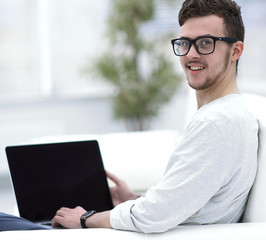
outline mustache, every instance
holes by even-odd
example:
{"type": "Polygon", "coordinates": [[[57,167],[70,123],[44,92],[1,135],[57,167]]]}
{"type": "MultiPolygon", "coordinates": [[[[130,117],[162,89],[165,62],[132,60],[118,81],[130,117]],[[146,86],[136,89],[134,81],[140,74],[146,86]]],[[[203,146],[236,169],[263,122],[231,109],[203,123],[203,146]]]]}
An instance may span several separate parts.
{"type": "Polygon", "coordinates": [[[191,64],[198,64],[204,67],[207,67],[207,64],[206,63],[199,60],[192,60],[188,61],[185,65],[187,67],[191,64]]]}

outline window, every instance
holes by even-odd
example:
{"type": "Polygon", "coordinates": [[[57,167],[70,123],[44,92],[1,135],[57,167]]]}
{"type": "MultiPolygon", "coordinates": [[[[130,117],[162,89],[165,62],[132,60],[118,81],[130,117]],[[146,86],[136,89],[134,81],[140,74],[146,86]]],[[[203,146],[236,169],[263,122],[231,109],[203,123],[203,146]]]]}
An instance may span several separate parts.
{"type": "Polygon", "coordinates": [[[26,96],[30,94],[38,94],[40,91],[40,82],[36,81],[39,77],[39,62],[38,41],[38,37],[37,33],[38,27],[36,23],[37,14],[36,10],[37,8],[36,1],[28,1],[10,0],[8,1],[1,1],[0,12],[0,81],[0,100],[8,98],[12,98],[15,96],[19,97],[26,96]]]}
{"type": "Polygon", "coordinates": [[[256,93],[266,95],[266,85],[265,76],[266,62],[265,60],[266,50],[265,46],[266,30],[265,26],[266,22],[266,17],[265,12],[266,6],[266,2],[262,0],[244,1],[246,0],[236,0],[241,6],[243,19],[245,26],[246,31],[245,38],[245,44],[244,51],[239,63],[239,72],[238,77],[241,89],[247,91],[256,93]]]}
{"type": "Polygon", "coordinates": [[[82,74],[82,70],[85,66],[89,67],[95,55],[99,54],[101,48],[99,42],[105,31],[105,21],[110,1],[106,0],[96,1],[72,0],[9,0],[0,2],[0,71],[0,102],[2,102],[25,99],[34,99],[44,97],[79,95],[83,93],[90,94],[99,94],[106,88],[99,82],[92,81],[89,77],[82,74]]]}
{"type": "Polygon", "coordinates": [[[51,42],[50,46],[51,50],[51,71],[52,69],[51,80],[53,85],[52,88],[56,95],[95,94],[100,94],[104,87],[99,81],[95,81],[93,77],[93,73],[86,76],[82,74],[82,70],[86,67],[88,72],[94,60],[95,56],[99,55],[102,49],[102,38],[105,34],[105,22],[111,0],[92,1],[76,0],[50,0],[50,6],[45,6],[52,11],[51,12],[49,17],[48,28],[50,27],[51,37],[50,36],[51,42]]]}

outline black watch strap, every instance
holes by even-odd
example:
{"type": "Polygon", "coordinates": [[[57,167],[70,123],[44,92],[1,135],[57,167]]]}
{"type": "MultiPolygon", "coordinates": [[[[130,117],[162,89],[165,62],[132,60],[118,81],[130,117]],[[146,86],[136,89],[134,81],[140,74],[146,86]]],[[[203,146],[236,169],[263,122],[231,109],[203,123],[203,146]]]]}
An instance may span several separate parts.
{"type": "Polygon", "coordinates": [[[96,211],[95,210],[91,210],[83,214],[80,218],[81,227],[83,228],[87,228],[87,227],[85,223],[86,219],[96,213],[96,211]]]}

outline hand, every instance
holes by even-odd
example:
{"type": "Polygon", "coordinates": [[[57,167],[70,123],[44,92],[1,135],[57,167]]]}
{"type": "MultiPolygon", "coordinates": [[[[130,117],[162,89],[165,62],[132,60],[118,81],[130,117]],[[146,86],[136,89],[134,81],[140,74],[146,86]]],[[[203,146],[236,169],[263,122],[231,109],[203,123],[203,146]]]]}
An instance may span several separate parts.
{"type": "Polygon", "coordinates": [[[73,209],[63,207],[58,210],[52,221],[52,225],[53,227],[57,227],[62,226],[66,228],[81,228],[80,218],[86,211],[81,207],[77,207],[73,209]]]}
{"type": "Polygon", "coordinates": [[[110,188],[110,191],[114,206],[118,205],[119,204],[128,200],[134,200],[136,199],[138,195],[129,189],[129,188],[125,182],[113,174],[107,171],[106,170],[106,174],[109,179],[113,181],[116,185],[116,186],[110,188]]]}

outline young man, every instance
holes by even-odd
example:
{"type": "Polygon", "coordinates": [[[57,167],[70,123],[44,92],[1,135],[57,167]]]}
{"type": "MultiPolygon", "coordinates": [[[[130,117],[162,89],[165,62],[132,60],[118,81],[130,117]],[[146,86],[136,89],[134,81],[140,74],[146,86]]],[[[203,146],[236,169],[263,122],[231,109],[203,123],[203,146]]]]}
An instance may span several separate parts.
{"type": "Polygon", "coordinates": [[[68,228],[95,227],[102,227],[151,233],[156,232],[162,232],[182,224],[208,224],[237,222],[242,216],[250,189],[254,180],[257,166],[258,128],[257,120],[250,113],[239,91],[236,81],[237,63],[243,51],[244,29],[240,9],[234,1],[228,0],[186,0],[183,4],[179,14],[180,30],[180,38],[172,40],[174,52],[179,57],[189,84],[196,92],[198,110],[191,122],[186,129],[181,144],[177,146],[170,159],[164,175],[158,185],[149,189],[144,197],[139,197],[134,192],[130,191],[125,183],[114,175],[107,173],[108,177],[116,183],[115,187],[111,189],[111,194],[116,207],[110,211],[96,213],[92,211],[87,212],[79,206],[74,209],[62,208],[58,210],[53,220],[53,226],[61,225],[68,228]]]}
{"type": "MultiPolygon", "coordinates": [[[[144,197],[137,198],[137,195],[129,190],[124,182],[108,172],[108,177],[116,183],[116,187],[110,190],[116,207],[111,211],[95,213],[87,218],[85,222],[86,227],[103,227],[144,232],[162,232],[175,227],[180,224],[200,224],[229,223],[239,221],[243,213],[250,188],[254,180],[257,166],[258,128],[257,119],[251,115],[241,95],[236,82],[237,64],[243,50],[244,30],[240,9],[234,1],[228,0],[186,0],[183,4],[179,14],[180,30],[180,38],[172,40],[174,52],[179,57],[189,85],[196,91],[198,110],[191,122],[186,129],[183,139],[171,156],[164,176],[157,186],[150,188],[144,197]]],[[[73,209],[63,208],[59,210],[53,220],[53,226],[62,225],[69,228],[81,228],[80,218],[86,211],[80,207],[73,209]]]]}

